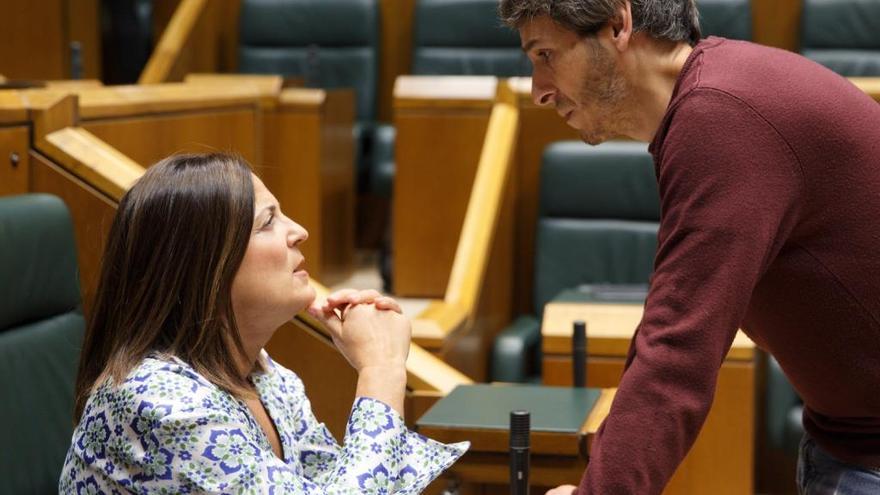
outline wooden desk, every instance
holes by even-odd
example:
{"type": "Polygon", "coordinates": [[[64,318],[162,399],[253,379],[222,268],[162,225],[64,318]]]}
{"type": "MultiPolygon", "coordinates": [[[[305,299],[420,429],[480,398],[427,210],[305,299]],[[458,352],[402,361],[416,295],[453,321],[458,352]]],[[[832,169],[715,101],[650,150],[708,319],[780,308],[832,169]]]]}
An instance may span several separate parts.
{"type": "MultiPolygon", "coordinates": [[[[673,477],[664,494],[683,494],[710,493],[718,495],[744,495],[753,493],[754,479],[754,454],[756,361],[755,345],[740,331],[720,370],[714,402],[702,430],[690,452],[673,477]]],[[[587,385],[591,387],[616,387],[622,373],[630,340],[642,316],[643,308],[641,304],[565,303],[549,303],[545,308],[542,327],[543,365],[543,381],[549,385],[568,385],[572,384],[571,335],[573,321],[580,319],[586,321],[588,338],[587,385]]]]}
{"type": "MultiPolygon", "coordinates": [[[[537,494],[540,488],[550,488],[563,484],[578,483],[587,464],[592,439],[608,412],[615,393],[615,389],[601,389],[591,409],[573,412],[579,418],[577,427],[560,424],[558,428],[541,428],[534,408],[541,408],[531,400],[524,406],[517,406],[512,409],[532,409],[533,415],[530,442],[530,485],[537,494]]],[[[447,470],[444,476],[468,485],[487,485],[489,493],[496,493],[494,489],[509,484],[509,433],[506,427],[506,415],[496,428],[477,427],[465,424],[450,424],[445,421],[436,421],[436,410],[432,409],[417,422],[417,430],[430,438],[446,443],[465,441],[471,442],[471,447],[463,457],[447,470]]],[[[470,395],[488,396],[488,400],[499,400],[492,394],[508,388],[503,385],[471,385],[470,395]]],[[[579,390],[567,388],[562,390],[528,386],[515,386],[527,390],[526,396],[535,392],[548,393],[548,397],[561,392],[579,390]]],[[[569,400],[557,401],[550,400],[555,404],[562,402],[563,407],[572,407],[569,400]]],[[[456,389],[448,399],[461,390],[456,389]]],[[[434,408],[443,406],[441,401],[434,408]]]]}
{"type": "Polygon", "coordinates": [[[880,102],[880,77],[861,77],[857,78],[850,78],[850,81],[860,89],[873,98],[875,101],[880,102]]]}

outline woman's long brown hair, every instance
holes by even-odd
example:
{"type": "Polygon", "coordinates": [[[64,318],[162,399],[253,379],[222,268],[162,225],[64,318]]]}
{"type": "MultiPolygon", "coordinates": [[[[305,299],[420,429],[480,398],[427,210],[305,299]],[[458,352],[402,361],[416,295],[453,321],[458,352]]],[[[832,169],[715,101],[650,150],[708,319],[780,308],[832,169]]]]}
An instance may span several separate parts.
{"type": "Polygon", "coordinates": [[[217,153],[176,155],[165,159],[151,167],[122,198],[112,225],[104,254],[97,296],[85,335],[76,383],[74,418],[78,422],[92,389],[109,378],[118,384],[148,355],[155,352],[177,356],[213,383],[236,395],[247,394],[248,381],[240,374],[235,356],[243,351],[230,300],[232,282],[245,254],[253,224],[254,194],[250,167],[242,158],[232,155],[217,153]]]}

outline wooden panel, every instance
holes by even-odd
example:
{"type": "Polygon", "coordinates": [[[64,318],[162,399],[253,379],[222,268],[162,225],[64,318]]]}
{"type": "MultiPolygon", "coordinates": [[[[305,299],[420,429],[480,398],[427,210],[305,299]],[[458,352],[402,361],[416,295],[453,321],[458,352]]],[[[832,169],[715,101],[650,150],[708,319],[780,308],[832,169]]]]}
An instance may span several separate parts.
{"type": "Polygon", "coordinates": [[[41,192],[53,194],[60,197],[70,210],[74,226],[80,274],[80,284],[85,312],[89,313],[95,296],[104,246],[115,212],[116,205],[108,198],[51,162],[38,153],[32,151],[29,155],[31,171],[31,192],[41,192]]]}
{"type": "Polygon", "coordinates": [[[319,167],[320,175],[320,192],[321,230],[322,234],[321,245],[323,262],[322,274],[330,284],[349,276],[353,267],[354,253],[355,174],[354,170],[355,148],[352,129],[355,117],[355,105],[354,94],[350,91],[328,91],[326,100],[322,110],[322,121],[320,143],[322,154],[319,167]]]}
{"type": "Polygon", "coordinates": [[[395,85],[396,169],[392,211],[393,215],[394,291],[400,296],[441,298],[445,294],[465,213],[484,140],[498,79],[491,77],[408,77],[398,78],[395,85]]]}
{"type": "Polygon", "coordinates": [[[10,79],[62,79],[68,76],[66,52],[67,46],[65,23],[65,0],[35,1],[8,1],[0,2],[0,19],[4,19],[3,27],[0,31],[0,73],[10,79]]]}
{"type": "Polygon", "coordinates": [[[415,0],[381,0],[380,7],[380,38],[381,48],[379,60],[380,66],[377,107],[379,120],[387,122],[392,120],[393,89],[397,76],[410,73],[411,66],[412,26],[415,0]]]}
{"type": "MultiPolygon", "coordinates": [[[[752,495],[754,480],[754,450],[755,366],[753,362],[733,361],[727,360],[722,366],[719,374],[715,398],[705,424],[692,449],[678,469],[664,492],[665,495],[683,495],[697,493],[740,495],[752,495]]],[[[610,387],[616,386],[625,364],[624,358],[588,357],[588,386],[610,387]]],[[[573,382],[570,356],[545,355],[543,362],[544,383],[548,385],[570,386],[573,382]]]]}
{"type": "Polygon", "coordinates": [[[753,37],[755,42],[766,45],[794,51],[799,51],[802,2],[804,0],[752,0],[751,4],[753,24],[753,37]]]}
{"type": "Polygon", "coordinates": [[[402,296],[442,298],[446,288],[469,196],[488,123],[488,107],[485,111],[469,110],[437,112],[425,111],[399,112],[394,119],[397,128],[395,193],[393,199],[393,246],[395,259],[394,280],[395,293],[402,296]]]}
{"type": "Polygon", "coordinates": [[[218,3],[221,3],[220,24],[217,35],[219,44],[218,51],[218,66],[216,71],[221,72],[237,72],[238,68],[239,21],[240,17],[241,0],[214,0],[218,3]]]}
{"type": "Polygon", "coordinates": [[[305,227],[310,233],[310,239],[302,246],[310,272],[326,284],[349,275],[353,262],[354,230],[354,145],[351,129],[354,119],[354,98],[351,91],[285,90],[279,108],[266,114],[266,135],[267,155],[262,169],[270,187],[291,217],[305,227]]]}
{"type": "Polygon", "coordinates": [[[0,127],[0,196],[28,193],[29,187],[29,171],[30,167],[28,158],[29,142],[29,129],[25,126],[16,126],[14,127],[0,127]]]}
{"type": "MultiPolygon", "coordinates": [[[[197,26],[195,34],[197,39],[201,38],[202,49],[203,53],[198,56],[204,57],[198,63],[203,66],[201,70],[209,72],[236,72],[238,68],[238,20],[241,7],[241,0],[211,0],[211,3],[217,11],[208,15],[213,17],[210,22],[197,26]],[[206,49],[212,49],[214,52],[207,52],[206,49]]],[[[153,0],[153,29],[154,37],[158,40],[165,30],[181,0],[153,0]]],[[[195,66],[190,67],[179,66],[178,69],[183,75],[197,71],[195,66]]]]}
{"type": "MultiPolygon", "coordinates": [[[[587,360],[587,387],[606,388],[618,386],[625,362],[624,357],[589,356],[587,360]]],[[[573,381],[573,369],[571,357],[547,354],[542,361],[542,375],[543,383],[549,385],[571,385],[573,381]]]]}
{"type": "MultiPolygon", "coordinates": [[[[545,307],[541,326],[542,338],[542,346],[545,353],[556,354],[569,354],[573,348],[571,342],[574,322],[580,320],[585,322],[587,327],[588,351],[589,355],[615,356],[626,357],[632,338],[643,316],[644,306],[636,304],[550,302],[545,307]]],[[[742,331],[738,331],[728,352],[727,359],[751,361],[755,358],[755,345],[742,331]]]]}
{"type": "Polygon", "coordinates": [[[252,108],[237,110],[230,110],[189,114],[113,119],[83,122],[82,127],[91,132],[135,161],[147,167],[164,157],[177,152],[233,151],[241,154],[248,161],[255,162],[258,157],[257,143],[258,139],[255,113],[252,108]]]}
{"type": "Polygon", "coordinates": [[[267,352],[277,362],[296,373],[302,380],[313,411],[318,420],[325,423],[338,442],[344,439],[345,428],[354,398],[357,381],[357,374],[344,358],[327,339],[310,330],[301,323],[294,321],[285,324],[278,329],[266,347],[267,352]]]}
{"type": "MultiPolygon", "coordinates": [[[[446,476],[456,476],[467,482],[494,485],[509,485],[509,454],[474,452],[467,452],[461,459],[451,466],[447,472],[446,476]]],[[[544,493],[543,489],[565,484],[577,484],[586,466],[586,460],[577,457],[565,456],[546,456],[532,455],[530,461],[530,486],[535,494],[544,493]]],[[[506,486],[495,491],[481,491],[475,493],[511,493],[506,486]]],[[[483,490],[493,490],[490,486],[483,490]]]]}
{"type": "Polygon", "coordinates": [[[28,122],[29,118],[28,107],[28,103],[21,91],[13,90],[0,90],[0,124],[15,124],[19,123],[24,124],[28,122]]]}
{"type": "Polygon", "coordinates": [[[99,0],[67,0],[67,21],[69,32],[69,42],[80,42],[84,78],[101,79],[101,30],[99,26],[100,15],[99,0]]]}

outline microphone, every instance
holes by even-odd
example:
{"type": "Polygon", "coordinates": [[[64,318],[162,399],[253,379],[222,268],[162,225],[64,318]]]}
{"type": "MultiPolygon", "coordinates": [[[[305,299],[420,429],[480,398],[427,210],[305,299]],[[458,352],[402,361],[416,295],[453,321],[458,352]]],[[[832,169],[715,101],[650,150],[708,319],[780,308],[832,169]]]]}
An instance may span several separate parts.
{"type": "Polygon", "coordinates": [[[573,382],[575,387],[581,388],[586,387],[586,355],[587,351],[586,330],[586,323],[582,320],[578,320],[574,322],[574,329],[572,341],[573,382]]]}
{"type": "Polygon", "coordinates": [[[529,457],[530,413],[527,411],[518,410],[510,412],[510,458],[509,462],[510,472],[510,491],[511,495],[528,495],[529,491],[529,457]]]}

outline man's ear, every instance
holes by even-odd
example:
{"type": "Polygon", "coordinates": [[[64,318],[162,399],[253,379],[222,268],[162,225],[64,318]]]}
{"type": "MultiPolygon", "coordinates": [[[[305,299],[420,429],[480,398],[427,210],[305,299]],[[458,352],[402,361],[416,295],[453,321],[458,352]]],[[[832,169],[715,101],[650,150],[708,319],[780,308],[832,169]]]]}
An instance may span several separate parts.
{"type": "Polygon", "coordinates": [[[625,52],[633,34],[633,22],[630,1],[625,1],[618,9],[614,16],[609,22],[607,26],[610,30],[610,41],[619,52],[625,52]]]}

